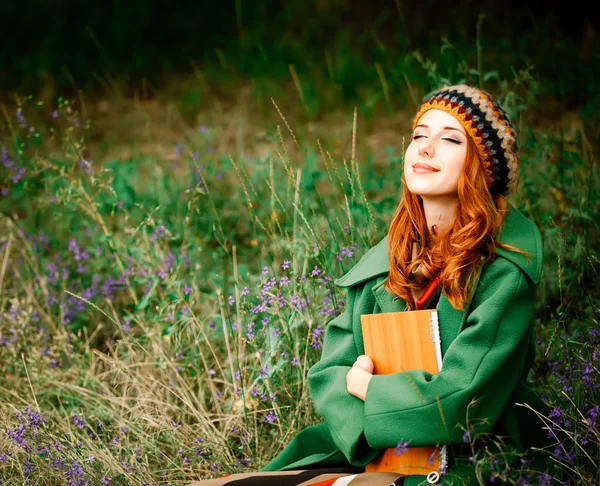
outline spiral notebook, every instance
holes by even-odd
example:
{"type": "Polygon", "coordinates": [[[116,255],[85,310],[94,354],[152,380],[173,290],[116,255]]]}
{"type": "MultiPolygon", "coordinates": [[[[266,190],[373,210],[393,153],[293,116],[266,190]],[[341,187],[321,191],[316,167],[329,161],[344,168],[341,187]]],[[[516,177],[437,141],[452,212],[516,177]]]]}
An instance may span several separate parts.
{"type": "MultiPolygon", "coordinates": [[[[415,369],[424,370],[435,375],[441,370],[442,364],[441,346],[437,312],[436,308],[421,310],[361,315],[361,322],[365,352],[374,362],[374,374],[391,374],[415,369]]],[[[407,451],[397,455],[395,449],[388,449],[366,467],[366,472],[394,472],[405,475],[421,474],[436,481],[445,468],[447,459],[445,446],[437,447],[409,447],[407,451]]]]}

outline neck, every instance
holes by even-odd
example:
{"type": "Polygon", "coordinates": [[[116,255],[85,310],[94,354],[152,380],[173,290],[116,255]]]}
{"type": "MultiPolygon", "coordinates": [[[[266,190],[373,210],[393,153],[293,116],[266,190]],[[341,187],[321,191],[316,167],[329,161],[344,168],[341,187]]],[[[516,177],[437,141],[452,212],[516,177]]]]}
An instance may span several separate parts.
{"type": "Polygon", "coordinates": [[[454,196],[447,196],[449,197],[442,198],[438,197],[430,199],[422,196],[422,202],[428,229],[431,231],[432,226],[436,225],[436,233],[439,235],[450,229],[454,221],[454,211],[458,203],[458,198],[454,196]]]}

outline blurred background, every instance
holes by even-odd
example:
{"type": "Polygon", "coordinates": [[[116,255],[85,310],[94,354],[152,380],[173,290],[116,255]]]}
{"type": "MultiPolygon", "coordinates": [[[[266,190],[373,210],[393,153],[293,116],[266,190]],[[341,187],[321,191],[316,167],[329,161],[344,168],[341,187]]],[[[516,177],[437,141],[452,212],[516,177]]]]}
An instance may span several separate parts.
{"type": "Polygon", "coordinates": [[[50,106],[59,96],[80,102],[83,116],[95,119],[89,138],[97,163],[123,153],[123,146],[145,137],[144,149],[167,158],[164,143],[176,145],[185,127],[202,125],[220,129],[218,150],[238,155],[264,155],[267,132],[281,119],[273,101],[300,132],[317,133],[322,125],[342,144],[347,137],[352,109],[357,109],[366,146],[380,160],[384,146],[400,143],[400,136],[405,134],[408,119],[424,93],[442,83],[468,81],[499,95],[510,89],[536,105],[528,123],[572,123],[570,116],[582,108],[584,114],[598,111],[596,78],[599,72],[598,19],[582,3],[478,1],[451,2],[390,0],[357,1],[313,0],[294,2],[271,0],[212,2],[170,2],[137,0],[97,2],[25,0],[21,2],[2,2],[0,13],[3,28],[0,49],[0,99],[7,101],[30,94],[50,106]]]}
{"type": "Polygon", "coordinates": [[[181,484],[201,478],[255,469],[267,463],[301,428],[320,421],[308,394],[306,371],[319,359],[325,325],[345,307],[345,293],[332,283],[384,236],[400,196],[403,152],[410,136],[412,118],[424,94],[444,84],[468,83],[484,88],[500,100],[517,126],[520,158],[519,186],[508,200],[538,225],[543,238],[544,270],[535,307],[536,355],[530,382],[552,408],[550,429],[563,441],[547,453],[554,467],[545,471],[499,465],[483,434],[472,439],[474,466],[509,484],[599,484],[600,338],[600,198],[597,155],[600,141],[600,60],[598,20],[582,2],[489,1],[439,2],[428,0],[187,1],[107,0],[103,2],[20,0],[0,3],[0,429],[0,480],[10,484],[181,484]]]}
{"type": "Polygon", "coordinates": [[[209,2],[183,1],[177,3],[143,0],[97,2],[24,0],[20,2],[2,2],[0,12],[3,28],[0,52],[2,67],[0,80],[4,90],[75,89],[100,90],[108,80],[119,80],[129,89],[140,86],[144,79],[158,89],[173,76],[191,74],[193,62],[202,70],[222,70],[231,75],[280,79],[289,77],[288,65],[293,64],[298,75],[318,70],[342,86],[344,96],[354,94],[366,75],[339,76],[339,56],[345,52],[351,57],[345,64],[382,62],[387,67],[403,64],[405,56],[416,49],[430,54],[445,36],[460,52],[475,41],[477,25],[481,23],[481,43],[488,52],[486,64],[489,69],[527,60],[537,67],[540,76],[570,72],[573,85],[555,87],[555,94],[580,103],[589,92],[584,79],[597,64],[597,38],[598,19],[584,4],[553,1],[494,2],[489,0],[453,2],[390,0],[355,1],[341,0],[309,0],[294,2],[271,0],[209,2]]]}

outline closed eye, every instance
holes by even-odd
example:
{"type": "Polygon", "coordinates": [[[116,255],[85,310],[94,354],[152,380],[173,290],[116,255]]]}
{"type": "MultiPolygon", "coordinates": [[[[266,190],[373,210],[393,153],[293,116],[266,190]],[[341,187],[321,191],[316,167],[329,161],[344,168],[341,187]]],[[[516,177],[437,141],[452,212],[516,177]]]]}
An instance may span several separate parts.
{"type": "MultiPolygon", "coordinates": [[[[463,143],[462,141],[446,137],[445,137],[441,139],[444,140],[445,140],[455,144],[459,145],[463,143]]],[[[422,138],[426,138],[426,136],[422,134],[418,134],[413,136],[413,140],[416,140],[422,138]]]]}

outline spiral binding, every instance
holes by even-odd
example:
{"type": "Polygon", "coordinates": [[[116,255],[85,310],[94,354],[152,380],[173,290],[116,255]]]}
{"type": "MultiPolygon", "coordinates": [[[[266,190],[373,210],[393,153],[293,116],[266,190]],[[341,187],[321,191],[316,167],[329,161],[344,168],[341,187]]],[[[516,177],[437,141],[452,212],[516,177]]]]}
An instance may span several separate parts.
{"type": "Polygon", "coordinates": [[[441,474],[445,474],[447,469],[448,461],[448,456],[446,444],[440,447],[439,456],[439,460],[440,466],[439,471],[432,471],[428,473],[426,479],[429,484],[436,484],[439,480],[441,474]]]}
{"type": "Polygon", "coordinates": [[[448,466],[448,453],[446,445],[441,446],[440,455],[440,470],[443,475],[446,471],[448,466]]]}
{"type": "Polygon", "coordinates": [[[429,319],[430,335],[432,343],[436,343],[439,338],[439,330],[437,316],[437,312],[432,312],[430,317],[429,319]]]}
{"type": "Polygon", "coordinates": [[[437,311],[433,311],[429,319],[430,333],[431,339],[435,346],[437,366],[439,372],[442,367],[441,344],[437,311]]]}
{"type": "MultiPolygon", "coordinates": [[[[429,320],[431,340],[435,347],[438,370],[439,372],[442,368],[441,343],[437,311],[432,312],[429,320]]],[[[444,444],[440,449],[439,454],[440,472],[432,471],[427,475],[427,482],[431,484],[437,483],[440,478],[440,473],[443,474],[446,472],[448,463],[448,455],[446,446],[444,444]]]]}

